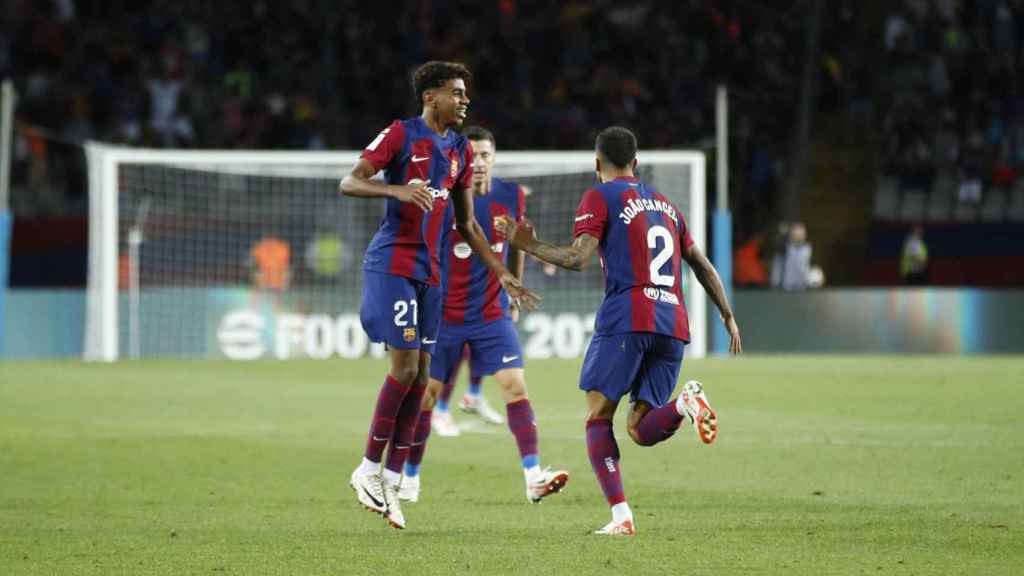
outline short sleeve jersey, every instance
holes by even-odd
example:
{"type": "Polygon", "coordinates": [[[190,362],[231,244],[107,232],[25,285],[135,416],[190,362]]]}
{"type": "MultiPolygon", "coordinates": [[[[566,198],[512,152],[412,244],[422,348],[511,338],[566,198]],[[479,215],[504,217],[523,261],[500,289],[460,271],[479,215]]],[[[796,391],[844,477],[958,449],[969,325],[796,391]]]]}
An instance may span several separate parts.
{"type": "Polygon", "coordinates": [[[426,181],[434,200],[433,209],[426,213],[414,203],[405,203],[393,198],[387,198],[385,215],[364,256],[363,269],[411,278],[436,286],[441,284],[440,251],[443,237],[451,227],[454,217],[449,201],[451,190],[471,185],[472,149],[465,138],[453,130],[442,136],[431,130],[419,116],[407,120],[395,121],[378,135],[364,150],[361,157],[369,161],[377,171],[384,170],[384,179],[389,184],[405,185],[414,180],[426,181]]]}
{"type": "Polygon", "coordinates": [[[589,189],[584,195],[576,212],[574,235],[588,234],[599,239],[599,251],[605,279],[605,298],[597,314],[594,328],[598,334],[612,334],[628,332],[647,332],[666,335],[688,342],[690,336],[682,286],[683,274],[681,253],[694,244],[682,215],[661,193],[634,178],[620,178],[589,189]]]}
{"type": "MultiPolygon", "coordinates": [[[[488,322],[509,317],[509,298],[495,274],[488,269],[481,258],[474,253],[467,242],[456,230],[449,235],[443,254],[447,271],[446,293],[444,305],[444,321],[453,324],[488,322]]],[[[505,215],[517,221],[522,221],[525,210],[525,196],[521,186],[493,177],[490,192],[485,195],[474,195],[474,214],[486,237],[491,249],[503,263],[507,265],[508,244],[504,235],[494,227],[495,217],[505,215]]]]}

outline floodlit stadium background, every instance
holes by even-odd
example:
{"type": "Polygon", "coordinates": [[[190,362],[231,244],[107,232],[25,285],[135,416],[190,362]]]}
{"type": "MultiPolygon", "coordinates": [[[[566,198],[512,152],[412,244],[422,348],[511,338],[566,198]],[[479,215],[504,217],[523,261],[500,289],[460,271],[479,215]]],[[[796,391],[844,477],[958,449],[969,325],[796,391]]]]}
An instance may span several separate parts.
{"type": "MultiPolygon", "coordinates": [[[[0,6],[0,79],[4,79],[0,164],[0,571],[5,574],[425,572],[647,573],[673,566],[728,573],[1014,574],[1024,565],[1020,407],[1024,374],[1024,117],[1019,87],[1024,77],[1024,10],[1013,0],[570,2],[523,1],[265,2],[2,0],[0,6]],[[94,240],[97,190],[87,147],[116,145],[173,155],[187,149],[325,153],[358,150],[393,119],[417,113],[407,82],[412,67],[429,59],[463,60],[472,70],[470,123],[484,124],[498,136],[498,152],[589,150],[598,129],[618,123],[636,131],[643,149],[703,153],[703,189],[691,191],[706,206],[704,250],[729,277],[746,357],[722,359],[713,305],[707,313],[708,358],[686,360],[682,375],[703,380],[721,418],[721,440],[709,450],[684,437],[649,451],[621,442],[625,484],[638,515],[640,538],[631,544],[596,542],[586,535],[607,513],[583,449],[583,406],[576,379],[600,278],[549,273],[532,261],[525,280],[551,296],[539,314],[519,324],[528,345],[527,380],[537,413],[543,461],[572,471],[569,491],[537,508],[522,503],[508,432],[456,415],[467,431],[460,439],[434,439],[423,466],[425,500],[406,511],[412,530],[396,535],[356,508],[343,483],[361,450],[373,398],[386,366],[368,347],[339,351],[342,332],[352,345],[358,265],[379,208],[331,203],[335,173],[198,171],[187,166],[128,165],[113,172],[121,201],[113,257],[119,362],[86,364],[94,240]],[[268,339],[258,361],[231,361],[223,347],[224,311],[250,311],[242,326],[310,313],[325,306],[335,344],[327,350],[268,339]],[[289,286],[279,301],[256,282],[250,249],[268,233],[284,234],[290,245],[289,286]],[[172,336],[190,339],[196,354],[171,347],[172,336]],[[203,337],[190,332],[195,316],[203,319],[203,337]]],[[[552,238],[561,238],[589,173],[577,169],[518,174],[537,188],[527,211],[552,238]]]]}

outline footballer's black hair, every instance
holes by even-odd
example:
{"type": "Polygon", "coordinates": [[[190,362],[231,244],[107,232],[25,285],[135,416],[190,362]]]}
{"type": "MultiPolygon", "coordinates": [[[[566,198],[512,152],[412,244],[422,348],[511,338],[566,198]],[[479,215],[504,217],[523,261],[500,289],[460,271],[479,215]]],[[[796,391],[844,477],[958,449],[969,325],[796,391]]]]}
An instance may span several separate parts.
{"type": "Polygon", "coordinates": [[[460,78],[467,82],[472,79],[472,74],[466,66],[458,62],[430,61],[421,65],[412,74],[412,85],[418,102],[422,103],[423,95],[425,91],[442,87],[447,82],[452,79],[460,78]]]}
{"type": "Polygon", "coordinates": [[[619,126],[612,126],[601,131],[596,138],[596,149],[600,156],[618,168],[628,168],[636,157],[637,147],[637,141],[635,136],[629,129],[619,126]]]}
{"type": "Polygon", "coordinates": [[[462,134],[466,139],[478,141],[487,140],[496,148],[496,141],[492,132],[480,126],[475,125],[465,128],[462,132],[462,134]]]}

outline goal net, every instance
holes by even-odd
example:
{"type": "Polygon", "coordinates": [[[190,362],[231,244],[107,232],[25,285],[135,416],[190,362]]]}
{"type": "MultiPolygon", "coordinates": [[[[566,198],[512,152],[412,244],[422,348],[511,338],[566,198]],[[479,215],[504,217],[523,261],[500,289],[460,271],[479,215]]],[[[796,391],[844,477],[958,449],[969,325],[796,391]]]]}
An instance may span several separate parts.
{"type": "MultiPolygon", "coordinates": [[[[344,197],[338,194],[338,181],[357,160],[359,152],[253,152],[149,150],[90,144],[87,148],[90,202],[89,265],[84,355],[87,360],[111,361],[123,358],[177,357],[242,359],[382,355],[384,349],[370,344],[359,323],[363,254],[382,217],[385,202],[344,197]]],[[[594,315],[603,297],[603,275],[596,264],[581,273],[550,268],[528,256],[523,282],[544,297],[541,310],[522,316],[519,327],[526,357],[581,357],[593,331],[594,315]]],[[[594,183],[593,152],[498,152],[494,174],[529,187],[526,212],[543,239],[570,244],[576,207],[584,191],[594,183]]],[[[705,248],[704,157],[702,152],[640,151],[640,177],[654,185],[683,212],[696,244],[705,248]]],[[[700,358],[706,351],[706,296],[688,270],[684,287],[693,338],[686,355],[700,358]]]]}

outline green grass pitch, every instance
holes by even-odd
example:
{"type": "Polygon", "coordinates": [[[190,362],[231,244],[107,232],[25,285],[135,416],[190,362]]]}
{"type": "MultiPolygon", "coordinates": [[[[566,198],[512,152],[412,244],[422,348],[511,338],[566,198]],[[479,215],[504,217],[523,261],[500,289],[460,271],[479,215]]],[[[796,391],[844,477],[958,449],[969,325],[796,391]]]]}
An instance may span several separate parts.
{"type": "MultiPolygon", "coordinates": [[[[513,440],[505,428],[481,426],[457,439],[433,437],[422,470],[424,492],[420,503],[404,507],[409,529],[397,532],[358,506],[346,483],[362,452],[373,402],[386,367],[383,360],[262,363],[150,361],[91,366],[74,362],[0,363],[0,574],[655,574],[1024,574],[1024,362],[1021,358],[883,357],[753,357],[687,361],[682,377],[702,379],[721,420],[718,443],[703,447],[689,429],[653,449],[634,446],[617,421],[626,493],[635,512],[639,536],[614,540],[588,534],[610,517],[585,455],[582,393],[576,389],[579,361],[557,360],[528,362],[527,379],[538,422],[543,463],[568,468],[572,476],[566,491],[538,505],[527,504],[513,440]]],[[[498,399],[492,383],[484,383],[493,404],[498,399]]]]}

